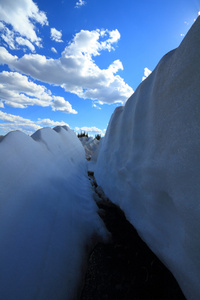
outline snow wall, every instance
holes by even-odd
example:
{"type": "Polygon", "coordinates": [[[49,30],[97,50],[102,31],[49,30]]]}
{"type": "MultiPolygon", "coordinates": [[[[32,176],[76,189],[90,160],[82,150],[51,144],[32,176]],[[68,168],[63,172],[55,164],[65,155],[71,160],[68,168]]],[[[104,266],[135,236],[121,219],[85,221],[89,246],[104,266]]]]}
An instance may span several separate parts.
{"type": "Polygon", "coordinates": [[[30,137],[19,131],[9,133],[0,143],[0,268],[0,298],[8,300],[25,300],[29,299],[54,300],[70,300],[78,298],[78,285],[83,274],[83,263],[94,238],[100,236],[105,238],[105,230],[97,212],[97,207],[92,197],[92,190],[87,175],[87,168],[84,149],[74,132],[67,127],[57,127],[53,129],[44,128],[36,132],[30,137]]]}
{"type": "Polygon", "coordinates": [[[136,228],[143,239],[173,273],[185,295],[189,299],[195,300],[200,299],[200,16],[196,21],[178,48],[170,52],[164,56],[150,76],[140,84],[136,91],[129,99],[124,107],[117,108],[112,116],[98,157],[95,174],[98,184],[102,186],[108,197],[115,203],[119,204],[124,211],[128,219],[136,228]]]}

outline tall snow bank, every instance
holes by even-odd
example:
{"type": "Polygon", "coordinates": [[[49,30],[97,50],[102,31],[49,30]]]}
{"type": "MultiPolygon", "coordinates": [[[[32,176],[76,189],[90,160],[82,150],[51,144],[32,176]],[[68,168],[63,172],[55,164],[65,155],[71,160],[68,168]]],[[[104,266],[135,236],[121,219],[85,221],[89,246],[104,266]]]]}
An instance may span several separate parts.
{"type": "Polygon", "coordinates": [[[84,149],[75,134],[68,127],[57,127],[53,129],[47,128],[41,129],[30,137],[18,131],[9,133],[0,143],[0,268],[0,299],[15,300],[39,299],[44,300],[77,299],[78,284],[80,280],[87,247],[91,246],[91,240],[96,235],[104,236],[104,229],[96,211],[96,206],[92,198],[92,192],[87,175],[87,168],[84,149]]]}
{"type": "Polygon", "coordinates": [[[170,269],[176,278],[188,299],[200,299],[200,17],[196,21],[178,48],[164,56],[150,76],[140,84],[136,91],[127,102],[125,107],[117,108],[112,116],[98,157],[95,174],[98,184],[102,186],[107,196],[124,210],[128,219],[136,228],[142,237],[150,247],[170,269]]]}

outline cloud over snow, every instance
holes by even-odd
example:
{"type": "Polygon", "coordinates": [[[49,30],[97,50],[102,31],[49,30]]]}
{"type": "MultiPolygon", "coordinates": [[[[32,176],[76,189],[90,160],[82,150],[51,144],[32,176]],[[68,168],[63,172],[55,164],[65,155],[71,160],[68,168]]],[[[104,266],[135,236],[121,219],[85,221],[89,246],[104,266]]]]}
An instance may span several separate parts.
{"type": "Polygon", "coordinates": [[[51,106],[54,111],[56,110],[68,113],[76,114],[77,112],[72,108],[71,104],[62,97],[53,96],[50,91],[46,89],[46,87],[37,84],[29,80],[28,77],[17,72],[12,72],[4,71],[0,73],[0,97],[1,103],[5,102],[4,103],[9,106],[21,108],[24,108],[30,105],[36,105],[44,107],[51,106]]]}
{"type": "Polygon", "coordinates": [[[5,134],[11,131],[15,130],[19,130],[24,132],[27,134],[31,134],[35,132],[37,130],[43,127],[51,127],[69,125],[63,121],[60,122],[48,119],[42,119],[38,118],[35,122],[29,119],[24,118],[16,115],[10,114],[0,111],[0,120],[4,122],[0,124],[0,129],[2,129],[3,130],[5,134]]]}
{"type": "Polygon", "coordinates": [[[85,126],[83,127],[75,127],[75,131],[78,132],[82,131],[85,132],[89,133],[91,135],[99,134],[103,136],[105,134],[105,130],[103,131],[100,129],[94,126],[90,127],[85,126]]]}
{"type": "Polygon", "coordinates": [[[100,69],[94,61],[95,56],[99,56],[103,50],[109,51],[114,50],[114,44],[120,39],[120,34],[117,29],[112,31],[106,30],[101,30],[97,29],[92,31],[82,30],[74,36],[73,40],[66,47],[59,59],[46,58],[45,56],[34,54],[25,55],[20,58],[11,55],[4,47],[0,47],[0,64],[6,64],[11,68],[28,75],[38,80],[63,87],[68,92],[76,94],[81,98],[87,98],[99,101],[99,103],[124,103],[133,92],[132,88],[124,82],[123,78],[116,74],[119,70],[123,70],[123,66],[120,60],[116,60],[106,69],[100,69]]]}

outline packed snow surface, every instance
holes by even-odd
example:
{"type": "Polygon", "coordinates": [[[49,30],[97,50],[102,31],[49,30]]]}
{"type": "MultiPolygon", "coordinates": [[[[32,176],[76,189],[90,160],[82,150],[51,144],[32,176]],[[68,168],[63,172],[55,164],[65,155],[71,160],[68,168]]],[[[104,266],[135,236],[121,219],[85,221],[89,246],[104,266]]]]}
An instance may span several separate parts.
{"type": "Polygon", "coordinates": [[[18,131],[9,133],[0,143],[0,256],[0,299],[15,300],[39,299],[44,300],[77,299],[78,284],[81,278],[82,270],[87,248],[91,246],[91,240],[97,236],[105,236],[104,228],[96,212],[97,208],[92,198],[92,192],[87,175],[87,168],[84,149],[74,132],[66,127],[57,127],[53,129],[47,128],[39,130],[30,137],[18,131]]]}
{"type": "Polygon", "coordinates": [[[125,106],[117,108],[112,116],[103,142],[98,157],[95,174],[98,184],[102,186],[107,196],[124,210],[128,219],[136,228],[141,236],[173,273],[187,298],[193,300],[200,299],[200,16],[196,21],[178,48],[170,52],[164,56],[150,76],[140,84],[136,91],[127,102],[125,106]]]}

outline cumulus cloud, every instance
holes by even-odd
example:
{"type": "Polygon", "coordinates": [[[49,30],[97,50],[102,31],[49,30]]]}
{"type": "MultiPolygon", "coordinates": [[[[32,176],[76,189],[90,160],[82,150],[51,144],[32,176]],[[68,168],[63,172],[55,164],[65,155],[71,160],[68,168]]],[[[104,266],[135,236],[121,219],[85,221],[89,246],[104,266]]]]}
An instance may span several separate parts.
{"type": "Polygon", "coordinates": [[[118,72],[119,70],[123,70],[123,66],[120,60],[116,60],[109,66],[108,70],[110,70],[110,72],[114,74],[118,72]]]}
{"type": "Polygon", "coordinates": [[[57,42],[63,42],[62,37],[62,32],[55,29],[56,28],[51,28],[51,39],[57,42]]]}
{"type": "Polygon", "coordinates": [[[28,77],[17,72],[13,72],[3,71],[0,75],[0,98],[2,102],[9,106],[21,108],[24,108],[30,105],[36,105],[44,107],[51,106],[54,111],[56,110],[68,113],[76,114],[77,112],[72,108],[71,104],[62,97],[58,97],[51,95],[51,91],[47,90],[45,86],[39,85],[29,80],[28,77]]]}
{"type": "Polygon", "coordinates": [[[101,104],[106,103],[110,104],[115,103],[124,103],[130,96],[133,92],[132,88],[124,82],[123,78],[115,74],[124,68],[120,60],[116,60],[106,69],[100,69],[94,61],[95,56],[101,55],[101,51],[106,50],[110,51],[114,49],[114,44],[119,40],[120,36],[118,30],[109,31],[107,30],[97,30],[92,31],[82,30],[74,36],[73,40],[67,46],[59,59],[46,58],[45,56],[34,54],[24,55],[23,57],[19,58],[12,56],[4,47],[0,47],[0,64],[6,64],[11,68],[21,72],[41,81],[63,87],[65,91],[73,93],[84,99],[88,98],[90,99],[99,101],[101,104]]]}
{"type": "Polygon", "coordinates": [[[20,74],[17,72],[13,72],[3,71],[0,75],[1,88],[0,91],[0,99],[5,102],[5,104],[13,107],[17,107],[24,108],[29,105],[49,106],[52,98],[44,86],[38,85],[28,79],[28,77],[20,74]]]}
{"type": "Polygon", "coordinates": [[[69,126],[66,122],[62,121],[61,122],[52,120],[50,119],[42,119],[38,118],[35,122],[29,119],[24,118],[17,115],[10,114],[0,111],[0,120],[4,122],[0,124],[0,128],[4,133],[5,134],[11,131],[15,130],[19,130],[24,132],[27,134],[31,134],[33,133],[37,130],[43,127],[48,127],[63,126],[65,125],[69,126]]]}
{"type": "Polygon", "coordinates": [[[58,96],[53,96],[53,100],[54,100],[52,104],[52,108],[55,112],[55,110],[59,111],[64,112],[75,114],[77,114],[77,111],[73,109],[72,108],[71,104],[62,97],[58,96]]]}
{"type": "Polygon", "coordinates": [[[142,77],[142,81],[146,79],[152,72],[153,71],[149,70],[146,66],[144,69],[144,76],[142,77]]]}
{"type": "Polygon", "coordinates": [[[0,20],[4,21],[7,24],[11,25],[14,31],[29,40],[33,43],[40,45],[41,39],[37,36],[35,27],[34,23],[39,23],[42,25],[48,25],[47,17],[45,13],[39,10],[38,6],[31,0],[17,0],[13,1],[9,0],[0,0],[0,20]]]}
{"type": "Polygon", "coordinates": [[[4,47],[0,47],[0,64],[4,65],[5,64],[9,65],[10,66],[16,61],[18,57],[16,56],[11,55],[4,47]]]}
{"type": "Polygon", "coordinates": [[[87,3],[85,2],[87,1],[82,0],[78,0],[76,3],[76,4],[75,8],[79,8],[87,3]]]}

